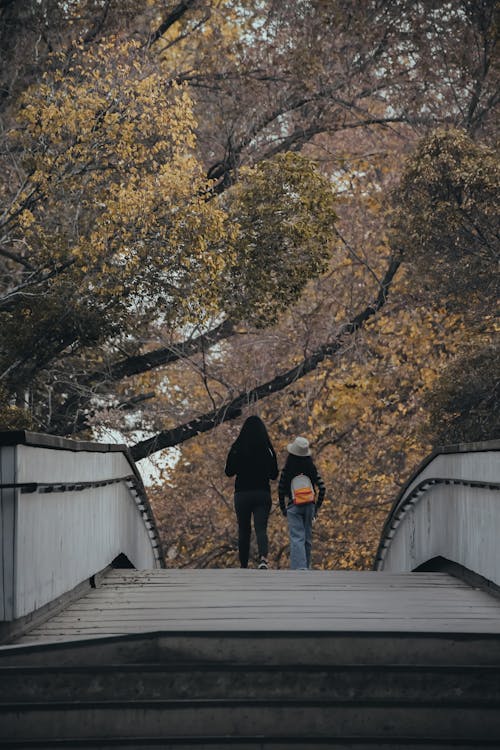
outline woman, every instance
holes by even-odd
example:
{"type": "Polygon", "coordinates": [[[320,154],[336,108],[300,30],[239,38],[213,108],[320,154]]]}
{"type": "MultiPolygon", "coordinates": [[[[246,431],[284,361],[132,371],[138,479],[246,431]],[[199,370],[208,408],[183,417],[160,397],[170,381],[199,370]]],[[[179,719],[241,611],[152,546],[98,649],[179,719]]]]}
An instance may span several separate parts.
{"type": "Polygon", "coordinates": [[[251,520],[253,516],[259,556],[259,569],[268,569],[268,550],[267,524],[271,506],[270,480],[278,477],[277,458],[263,421],[258,416],[250,416],[245,420],[238,437],[232,446],[227,457],[225,472],[228,477],[236,476],[234,501],[239,533],[238,543],[240,564],[241,568],[248,568],[251,530],[251,520]]]}
{"type": "Polygon", "coordinates": [[[280,478],[278,489],[279,501],[281,510],[288,522],[290,542],[290,568],[295,569],[309,569],[311,565],[312,533],[312,523],[323,501],[325,493],[325,485],[312,459],[308,440],[303,437],[296,437],[294,441],[287,446],[288,456],[280,478]],[[311,497],[307,497],[307,487],[309,483],[311,497]],[[305,503],[298,497],[302,491],[305,503]],[[293,482],[298,477],[305,481],[293,482]],[[299,489],[294,491],[296,484],[299,489]],[[317,489],[317,497],[314,496],[317,489]]]}

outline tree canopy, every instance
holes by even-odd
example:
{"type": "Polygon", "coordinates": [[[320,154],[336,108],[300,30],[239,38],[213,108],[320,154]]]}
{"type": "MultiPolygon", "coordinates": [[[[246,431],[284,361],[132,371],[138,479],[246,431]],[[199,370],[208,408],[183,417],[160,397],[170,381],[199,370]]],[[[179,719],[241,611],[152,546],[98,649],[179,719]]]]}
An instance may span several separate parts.
{"type": "MultiPolygon", "coordinates": [[[[229,485],[220,477],[225,448],[245,415],[257,411],[268,421],[274,441],[283,445],[298,432],[309,435],[331,492],[317,553],[324,566],[367,566],[383,518],[404,476],[438,440],[488,438],[495,432],[487,409],[496,409],[497,375],[483,363],[496,361],[494,307],[498,291],[498,170],[497,139],[498,76],[495,62],[498,15],[496,2],[323,1],[153,0],[30,0],[24,3],[0,2],[0,201],[0,423],[61,434],[91,436],[102,425],[122,432],[137,460],[168,447],[178,447],[177,462],[164,477],[186,504],[172,564],[219,564],[234,547],[229,485]],[[211,532],[202,540],[189,508],[195,474],[201,502],[210,507],[211,532]],[[466,378],[475,383],[473,400],[466,378]]],[[[169,519],[169,508],[160,484],[154,495],[159,518],[169,519]]],[[[284,550],[277,521],[273,529],[274,556],[281,561],[284,550]]],[[[166,519],[163,528],[168,547],[170,530],[166,519]]]]}

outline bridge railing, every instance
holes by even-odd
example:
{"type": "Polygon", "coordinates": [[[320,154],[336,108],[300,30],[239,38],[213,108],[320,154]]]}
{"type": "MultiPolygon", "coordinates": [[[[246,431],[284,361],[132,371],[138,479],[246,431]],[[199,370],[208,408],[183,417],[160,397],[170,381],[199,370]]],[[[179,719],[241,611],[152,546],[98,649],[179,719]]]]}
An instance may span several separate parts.
{"type": "Polygon", "coordinates": [[[81,442],[21,431],[0,433],[0,622],[7,622],[24,617],[52,602],[106,568],[117,558],[127,560],[130,565],[139,569],[162,567],[163,561],[157,529],[139,473],[125,446],[81,442]]]}
{"type": "Polygon", "coordinates": [[[403,488],[395,502],[384,527],[376,557],[374,569],[395,572],[406,572],[422,569],[438,569],[444,562],[473,576],[496,589],[500,588],[500,556],[499,545],[500,523],[500,440],[480,443],[462,444],[438,449],[424,461],[403,488]]]}

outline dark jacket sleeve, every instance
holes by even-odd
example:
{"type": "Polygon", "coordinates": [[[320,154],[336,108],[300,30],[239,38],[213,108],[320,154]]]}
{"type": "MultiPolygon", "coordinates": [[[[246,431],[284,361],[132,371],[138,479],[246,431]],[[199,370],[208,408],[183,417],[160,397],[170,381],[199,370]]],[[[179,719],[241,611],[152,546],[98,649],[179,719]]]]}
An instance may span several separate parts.
{"type": "Polygon", "coordinates": [[[313,483],[318,489],[318,495],[316,501],[316,511],[318,511],[322,504],[325,496],[326,488],[323,480],[319,472],[315,466],[316,474],[313,483]]]}
{"type": "Polygon", "coordinates": [[[278,493],[280,509],[283,515],[286,515],[286,499],[288,495],[289,489],[289,481],[287,476],[287,472],[283,469],[280,476],[278,487],[278,493]]]}
{"type": "Polygon", "coordinates": [[[226,476],[231,477],[237,473],[238,469],[238,457],[237,452],[233,444],[228,454],[226,462],[225,471],[226,476]]]}
{"type": "Polygon", "coordinates": [[[274,481],[278,476],[278,471],[279,473],[276,454],[273,448],[270,448],[270,455],[269,478],[274,481]]]}

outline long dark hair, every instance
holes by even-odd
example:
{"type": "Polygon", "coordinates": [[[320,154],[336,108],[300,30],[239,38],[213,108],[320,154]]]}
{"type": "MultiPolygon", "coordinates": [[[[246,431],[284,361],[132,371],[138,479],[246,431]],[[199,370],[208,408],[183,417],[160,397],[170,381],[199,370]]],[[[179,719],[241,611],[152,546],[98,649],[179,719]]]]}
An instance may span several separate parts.
{"type": "Polygon", "coordinates": [[[292,478],[300,473],[304,473],[308,475],[312,471],[314,471],[314,463],[311,456],[299,456],[289,453],[285,463],[284,469],[290,476],[292,478]]]}
{"type": "Polygon", "coordinates": [[[290,484],[293,478],[299,474],[306,474],[314,485],[317,480],[317,471],[315,465],[311,456],[297,456],[293,454],[288,454],[283,470],[283,480],[279,482],[284,487],[286,495],[291,496],[291,488],[290,484]]]}
{"type": "Polygon", "coordinates": [[[274,453],[273,447],[264,423],[260,417],[253,415],[246,419],[236,440],[233,446],[243,455],[250,455],[268,452],[269,448],[274,453]]]}

